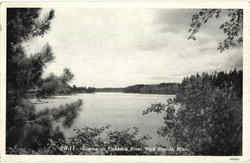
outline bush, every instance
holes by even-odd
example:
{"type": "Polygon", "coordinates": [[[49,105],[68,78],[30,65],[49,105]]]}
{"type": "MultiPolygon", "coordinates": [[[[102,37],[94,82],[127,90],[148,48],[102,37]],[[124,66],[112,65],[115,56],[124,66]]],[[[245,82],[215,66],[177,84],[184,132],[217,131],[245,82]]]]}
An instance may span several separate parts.
{"type": "Polygon", "coordinates": [[[146,154],[145,150],[146,144],[146,140],[150,139],[150,137],[148,136],[139,136],[139,132],[137,128],[130,128],[123,130],[112,130],[111,131],[110,126],[103,126],[105,127],[95,128],[85,127],[81,129],[75,129],[75,131],[76,135],[74,137],[70,138],[70,142],[67,144],[68,148],[73,147],[74,150],[68,151],[69,152],[73,154],[87,155],[88,154],[93,155],[91,154],[108,155],[133,155],[146,154]],[[88,150],[91,149],[93,150],[88,150]],[[135,149],[137,150],[132,150],[135,149]]]}
{"type": "Polygon", "coordinates": [[[104,127],[94,128],[89,127],[85,127],[80,129],[74,129],[75,133],[73,137],[69,138],[66,140],[58,128],[54,129],[53,136],[46,137],[47,142],[46,146],[36,146],[37,148],[30,146],[13,146],[7,148],[7,154],[42,154],[65,155],[139,155],[156,154],[153,152],[150,153],[144,149],[147,147],[146,142],[151,137],[147,136],[139,136],[139,132],[137,128],[130,128],[123,130],[111,130],[109,125],[104,127]]]}

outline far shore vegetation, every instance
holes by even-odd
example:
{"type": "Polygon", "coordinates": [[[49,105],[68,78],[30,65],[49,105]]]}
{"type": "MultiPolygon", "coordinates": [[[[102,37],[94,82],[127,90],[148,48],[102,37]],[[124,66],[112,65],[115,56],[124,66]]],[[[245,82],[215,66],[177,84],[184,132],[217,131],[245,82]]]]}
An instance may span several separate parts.
{"type": "MultiPolygon", "coordinates": [[[[67,67],[60,76],[53,74],[43,77],[46,66],[55,59],[52,49],[49,44],[45,45],[42,50],[31,56],[27,56],[26,52],[22,46],[22,43],[33,38],[44,36],[50,29],[51,22],[56,14],[54,10],[50,10],[44,17],[40,18],[41,8],[8,8],[7,13],[7,91],[6,124],[6,154],[32,154],[77,155],[97,154],[102,155],[184,155],[237,156],[242,155],[242,87],[243,71],[235,69],[226,71],[193,74],[184,78],[181,83],[165,83],[149,85],[135,85],[122,88],[100,88],[77,86],[70,86],[70,81],[75,77],[67,67]],[[172,94],[176,95],[166,103],[153,104],[144,110],[143,115],[155,113],[163,115],[164,124],[158,127],[158,134],[171,142],[173,150],[166,151],[164,146],[157,146],[158,150],[148,150],[146,142],[151,138],[147,135],[141,135],[138,127],[116,130],[109,126],[95,128],[88,126],[84,126],[80,129],[74,129],[75,135],[67,140],[62,132],[63,128],[70,128],[84,106],[84,101],[80,100],[54,108],[48,108],[37,112],[29,99],[32,96],[38,99],[50,97],[56,95],[63,95],[75,93],[93,93],[95,92],[153,93],[160,94],[172,94]],[[87,149],[98,149],[92,151],[87,149]]],[[[242,46],[242,27],[243,11],[239,9],[225,10],[228,19],[223,22],[220,28],[224,31],[226,38],[219,43],[218,49],[222,52],[236,46],[242,46]]],[[[222,9],[202,9],[195,12],[191,23],[189,39],[196,40],[195,36],[207,21],[212,21],[221,16],[222,9]]]]}
{"type": "Polygon", "coordinates": [[[27,96],[34,98],[34,97],[45,98],[57,95],[68,95],[78,93],[87,93],[108,92],[112,92],[129,93],[150,94],[159,94],[172,95],[176,94],[180,86],[180,83],[170,83],[150,84],[139,84],[126,87],[122,88],[99,88],[91,87],[79,86],[79,87],[75,85],[71,86],[69,84],[61,82],[60,78],[53,77],[55,78],[50,78],[45,81],[43,85],[39,88],[33,88],[28,90],[27,92],[27,96]]]}

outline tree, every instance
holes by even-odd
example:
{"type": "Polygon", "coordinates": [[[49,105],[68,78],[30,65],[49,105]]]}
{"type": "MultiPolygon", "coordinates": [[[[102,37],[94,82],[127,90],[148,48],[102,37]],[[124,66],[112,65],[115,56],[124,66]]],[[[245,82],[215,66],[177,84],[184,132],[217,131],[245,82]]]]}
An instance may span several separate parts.
{"type": "MultiPolygon", "coordinates": [[[[7,11],[7,97],[6,120],[6,148],[8,154],[19,153],[19,151],[24,152],[28,149],[32,151],[34,150],[38,151],[44,148],[48,148],[50,144],[50,140],[61,138],[63,139],[63,135],[59,128],[54,129],[54,124],[60,120],[64,127],[70,127],[81,109],[82,101],[78,101],[74,103],[65,105],[58,108],[46,109],[42,112],[37,112],[34,105],[29,100],[26,96],[28,90],[37,87],[44,85],[44,81],[53,81],[47,83],[47,87],[51,88],[50,85],[54,86],[58,84],[53,82],[58,78],[52,74],[48,79],[42,79],[42,75],[46,65],[54,59],[53,53],[51,48],[48,43],[43,47],[41,51],[30,56],[29,57],[23,47],[24,42],[35,38],[44,36],[49,30],[51,21],[54,16],[54,10],[50,10],[44,17],[40,16],[41,8],[8,8],[7,11]]],[[[66,68],[64,77],[66,83],[73,78],[73,74],[66,68]]],[[[53,93],[53,89],[48,91],[53,93]]]]}
{"type": "Polygon", "coordinates": [[[61,78],[64,83],[70,82],[74,77],[73,73],[71,72],[69,68],[64,68],[62,77],[61,78]]]}
{"type": "Polygon", "coordinates": [[[216,19],[222,16],[226,17],[224,22],[221,24],[219,28],[223,31],[225,35],[225,39],[223,41],[219,42],[218,48],[217,49],[221,52],[235,46],[242,46],[243,40],[243,10],[241,9],[199,9],[192,17],[192,21],[189,30],[190,35],[189,35],[188,39],[191,39],[196,40],[196,39],[195,35],[200,31],[201,27],[214,18],[216,19]]]}
{"type": "Polygon", "coordinates": [[[42,51],[30,57],[27,56],[22,46],[22,43],[35,37],[42,36],[49,30],[51,20],[54,16],[54,11],[52,10],[41,20],[39,16],[41,9],[37,8],[8,8],[7,11],[7,122],[7,132],[12,127],[16,125],[15,118],[19,111],[17,109],[19,104],[23,105],[23,99],[27,90],[34,87],[34,85],[38,84],[41,78],[42,73],[45,65],[53,59],[53,54],[49,45],[45,45],[42,51]]]}
{"type": "Polygon", "coordinates": [[[56,76],[56,75],[52,73],[47,77],[43,79],[41,79],[40,89],[38,93],[37,91],[37,96],[39,97],[43,97],[43,98],[54,95],[63,94],[69,94],[73,91],[69,83],[73,78],[74,76],[70,69],[66,68],[63,70],[63,74],[59,76],[56,76]]]}
{"type": "Polygon", "coordinates": [[[54,12],[52,9],[42,20],[39,16],[41,9],[39,8],[9,8],[7,11],[7,82],[7,106],[12,106],[16,104],[25,94],[27,90],[34,87],[34,85],[38,84],[41,76],[46,64],[53,60],[53,54],[51,48],[48,44],[44,47],[42,51],[30,57],[27,56],[22,46],[22,43],[35,37],[41,37],[49,31],[50,23],[54,16],[54,12]]]}
{"type": "Polygon", "coordinates": [[[228,73],[222,72],[210,74],[203,73],[184,78],[175,99],[171,99],[165,104],[154,104],[143,113],[147,114],[151,112],[164,113],[164,125],[160,128],[158,133],[162,136],[168,136],[175,150],[179,147],[184,148],[197,155],[241,155],[242,151],[242,71],[233,70],[228,73]]]}

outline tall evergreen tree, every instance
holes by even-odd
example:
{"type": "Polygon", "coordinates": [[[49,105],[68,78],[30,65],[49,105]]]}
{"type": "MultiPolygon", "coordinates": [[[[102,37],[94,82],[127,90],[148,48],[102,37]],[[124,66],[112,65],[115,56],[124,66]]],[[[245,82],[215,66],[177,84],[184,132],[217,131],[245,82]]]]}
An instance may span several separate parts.
{"type": "MultiPolygon", "coordinates": [[[[35,87],[41,87],[46,80],[41,78],[46,65],[54,59],[51,47],[47,43],[40,51],[35,54],[28,56],[23,46],[24,42],[38,37],[42,37],[49,31],[51,22],[54,16],[54,10],[50,10],[47,14],[41,16],[42,9],[38,8],[9,8],[7,11],[7,104],[6,113],[7,111],[6,120],[6,138],[7,152],[13,153],[17,151],[11,148],[28,148],[35,150],[45,147],[49,144],[51,139],[58,139],[58,137],[63,138],[62,134],[58,129],[54,130],[53,124],[60,119],[62,119],[63,126],[70,127],[77,116],[83,101],[79,100],[74,103],[56,108],[48,109],[42,112],[36,113],[34,104],[31,104],[26,96],[28,90],[35,87]]],[[[73,77],[73,75],[69,69],[65,69],[66,73],[64,76],[66,80],[65,82],[69,82],[73,77]]]]}

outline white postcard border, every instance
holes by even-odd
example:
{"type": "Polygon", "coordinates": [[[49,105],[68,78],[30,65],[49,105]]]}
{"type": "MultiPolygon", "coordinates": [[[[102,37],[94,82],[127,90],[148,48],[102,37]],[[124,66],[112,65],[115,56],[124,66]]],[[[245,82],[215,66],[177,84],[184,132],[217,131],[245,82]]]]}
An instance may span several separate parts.
{"type": "Polygon", "coordinates": [[[247,2],[237,1],[230,2],[215,1],[203,2],[192,1],[181,3],[171,1],[159,2],[146,1],[138,2],[127,2],[117,1],[95,2],[83,2],[79,3],[69,2],[39,2],[32,2],[22,3],[10,2],[2,3],[0,11],[1,20],[0,27],[1,31],[0,48],[1,53],[0,58],[0,79],[1,83],[0,88],[0,112],[0,147],[1,161],[8,162],[29,162],[33,161],[46,162],[69,162],[111,162],[156,162],[178,162],[182,161],[189,162],[239,162],[245,162],[249,160],[249,149],[250,145],[249,138],[250,134],[249,121],[249,115],[250,87],[249,85],[250,77],[249,73],[250,71],[248,66],[250,61],[249,56],[250,48],[249,43],[249,36],[250,32],[249,25],[250,20],[247,2]],[[51,8],[70,7],[93,8],[240,8],[244,9],[243,44],[243,120],[243,156],[70,156],[60,155],[61,156],[52,155],[5,155],[5,140],[6,132],[5,134],[6,114],[6,7],[32,7],[51,8]]]}

